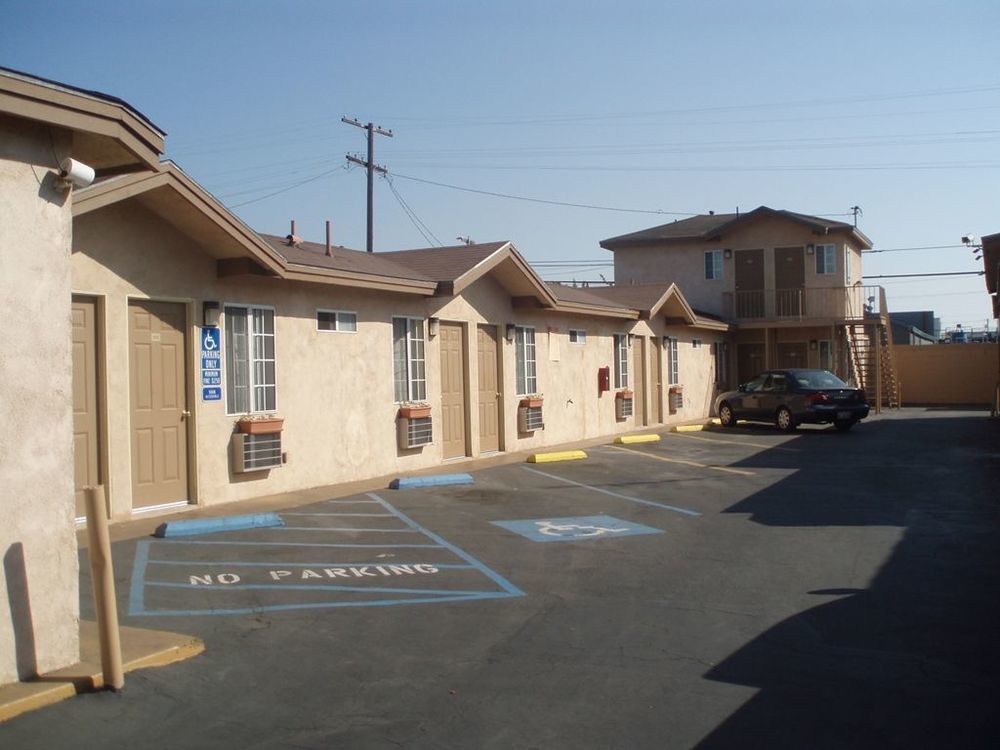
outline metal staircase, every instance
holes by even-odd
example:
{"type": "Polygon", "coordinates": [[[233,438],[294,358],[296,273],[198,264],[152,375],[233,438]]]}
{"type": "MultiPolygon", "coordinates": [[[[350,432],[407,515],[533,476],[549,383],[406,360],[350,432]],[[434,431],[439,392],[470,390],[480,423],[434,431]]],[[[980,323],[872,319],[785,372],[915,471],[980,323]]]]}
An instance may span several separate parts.
{"type": "Polygon", "coordinates": [[[845,331],[851,355],[851,370],[858,387],[864,390],[866,397],[878,414],[884,408],[898,408],[900,404],[900,386],[893,355],[889,321],[884,298],[884,291],[880,290],[882,297],[878,312],[866,312],[863,319],[845,324],[845,331]]]}

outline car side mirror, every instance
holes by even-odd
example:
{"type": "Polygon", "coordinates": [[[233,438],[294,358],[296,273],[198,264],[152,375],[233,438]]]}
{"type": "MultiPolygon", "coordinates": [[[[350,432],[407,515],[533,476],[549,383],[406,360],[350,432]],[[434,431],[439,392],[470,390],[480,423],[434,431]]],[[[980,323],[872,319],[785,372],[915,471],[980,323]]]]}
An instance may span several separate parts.
{"type": "Polygon", "coordinates": [[[741,392],[748,392],[748,385],[747,383],[743,383],[738,386],[738,391],[741,392]]]}

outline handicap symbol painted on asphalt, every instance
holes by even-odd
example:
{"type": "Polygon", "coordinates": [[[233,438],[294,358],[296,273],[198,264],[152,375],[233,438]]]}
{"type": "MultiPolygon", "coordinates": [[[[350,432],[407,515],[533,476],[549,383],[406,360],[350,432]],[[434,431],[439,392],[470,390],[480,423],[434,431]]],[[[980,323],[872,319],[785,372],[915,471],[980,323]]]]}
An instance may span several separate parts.
{"type": "Polygon", "coordinates": [[[601,538],[664,533],[663,530],[603,515],[596,516],[553,518],[510,521],[495,521],[491,523],[537,542],[568,541],[601,538]]]}

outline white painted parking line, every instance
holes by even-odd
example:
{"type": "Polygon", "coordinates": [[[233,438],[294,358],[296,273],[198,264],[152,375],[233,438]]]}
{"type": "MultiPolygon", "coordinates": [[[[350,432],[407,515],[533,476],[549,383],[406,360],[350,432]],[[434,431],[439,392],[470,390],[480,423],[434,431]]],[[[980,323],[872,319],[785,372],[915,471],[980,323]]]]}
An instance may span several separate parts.
{"type": "Polygon", "coordinates": [[[740,469],[735,469],[730,467],[718,466],[682,459],[669,458],[648,452],[627,448],[620,446],[610,446],[615,450],[624,451],[648,458],[665,462],[685,465],[744,476],[754,476],[756,472],[740,469]]]}
{"type": "Polygon", "coordinates": [[[762,448],[772,450],[791,452],[799,452],[800,449],[794,448],[789,448],[760,443],[738,440],[731,440],[701,437],[685,433],[674,433],[669,436],[676,437],[680,439],[702,441],[702,442],[717,443],[739,445],[762,448]]]}
{"type": "Polygon", "coordinates": [[[690,516],[702,516],[700,512],[688,509],[629,496],[601,488],[592,486],[525,466],[523,468],[527,471],[555,480],[603,494],[622,499],[635,503],[673,511],[679,513],[690,516]]]}

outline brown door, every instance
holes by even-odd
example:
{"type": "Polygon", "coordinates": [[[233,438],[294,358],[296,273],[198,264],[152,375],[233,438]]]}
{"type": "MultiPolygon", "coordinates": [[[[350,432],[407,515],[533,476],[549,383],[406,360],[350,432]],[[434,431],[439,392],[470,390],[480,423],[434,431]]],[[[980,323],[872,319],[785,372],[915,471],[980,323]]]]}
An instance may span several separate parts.
{"type": "Polygon", "coordinates": [[[96,328],[96,302],[93,298],[74,297],[72,303],[72,313],[73,431],[75,494],[76,501],[75,514],[77,518],[85,517],[86,513],[83,489],[100,483],[97,383],[96,328]]]}
{"type": "Polygon", "coordinates": [[[645,382],[644,378],[645,372],[644,364],[645,360],[645,337],[635,335],[633,341],[633,383],[634,399],[633,403],[634,413],[634,425],[643,426],[647,424],[645,413],[645,382]]]}
{"type": "Polygon", "coordinates": [[[477,330],[478,376],[478,404],[480,452],[499,451],[499,399],[498,374],[498,338],[497,327],[480,325],[477,330]]]}
{"type": "Polygon", "coordinates": [[[736,317],[746,319],[761,318],[765,317],[764,292],[764,262],[763,249],[751,249],[734,252],[735,272],[735,309],[736,317]]]}
{"type": "Polygon", "coordinates": [[[776,367],[780,369],[788,369],[803,368],[807,367],[808,361],[808,345],[804,342],[798,342],[796,343],[778,343],[776,346],[776,357],[777,363],[776,367]]]}
{"type": "Polygon", "coordinates": [[[442,437],[443,445],[443,457],[447,459],[466,455],[465,422],[465,405],[463,327],[459,324],[450,324],[440,323],[439,330],[441,357],[442,437]]]}
{"type": "Polygon", "coordinates": [[[803,313],[803,293],[805,276],[804,263],[804,252],[802,247],[775,248],[775,262],[776,316],[781,317],[800,317],[803,313]]]}
{"type": "Polygon", "coordinates": [[[742,343],[737,345],[737,364],[739,385],[747,382],[765,370],[765,343],[742,343]]]}
{"type": "Polygon", "coordinates": [[[652,356],[652,376],[654,384],[652,391],[655,404],[653,411],[656,422],[661,423],[664,421],[663,410],[663,402],[664,398],[663,387],[663,356],[662,339],[651,339],[652,344],[651,348],[652,356]]]}
{"type": "Polygon", "coordinates": [[[188,501],[187,442],[187,408],[185,327],[186,323],[185,307],[181,304],[145,301],[129,303],[131,433],[133,509],[188,501]]]}

